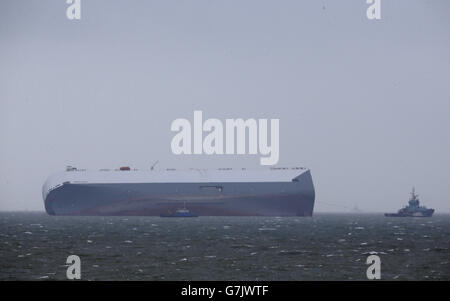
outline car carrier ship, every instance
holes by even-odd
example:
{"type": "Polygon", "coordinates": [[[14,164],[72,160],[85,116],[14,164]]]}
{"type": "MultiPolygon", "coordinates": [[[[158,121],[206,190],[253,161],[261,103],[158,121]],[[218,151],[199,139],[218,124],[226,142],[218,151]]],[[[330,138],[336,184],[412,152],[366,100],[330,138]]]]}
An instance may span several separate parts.
{"type": "Polygon", "coordinates": [[[140,170],[123,167],[112,170],[106,169],[91,171],[68,166],[66,170],[49,177],[43,186],[43,196],[46,212],[50,215],[136,215],[159,216],[184,206],[199,216],[312,216],[315,197],[315,192],[310,170],[302,167],[249,169],[243,168],[196,169],[180,170],[173,169],[153,170],[140,170]]]}

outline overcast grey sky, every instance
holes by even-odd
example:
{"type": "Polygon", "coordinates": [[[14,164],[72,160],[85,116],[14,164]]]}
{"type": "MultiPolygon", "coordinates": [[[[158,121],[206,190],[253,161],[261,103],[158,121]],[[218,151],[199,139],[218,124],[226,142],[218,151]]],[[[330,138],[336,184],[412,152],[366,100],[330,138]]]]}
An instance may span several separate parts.
{"type": "Polygon", "coordinates": [[[48,175],[64,169],[66,165],[88,168],[111,168],[125,165],[146,169],[158,159],[161,167],[259,167],[259,156],[223,156],[215,155],[177,156],[171,153],[170,142],[175,133],[170,131],[170,123],[177,118],[193,119],[193,110],[203,110],[204,118],[280,118],[280,166],[305,166],[311,168],[316,190],[316,211],[346,211],[357,205],[362,211],[395,211],[407,202],[411,187],[415,185],[423,204],[440,212],[450,212],[450,1],[382,0],[382,20],[372,22],[366,18],[366,0],[329,1],[205,0],[179,1],[170,0],[148,1],[82,0],[82,19],[70,22],[65,15],[66,0],[38,1],[2,0],[0,8],[0,210],[44,210],[41,188],[48,175]]]}

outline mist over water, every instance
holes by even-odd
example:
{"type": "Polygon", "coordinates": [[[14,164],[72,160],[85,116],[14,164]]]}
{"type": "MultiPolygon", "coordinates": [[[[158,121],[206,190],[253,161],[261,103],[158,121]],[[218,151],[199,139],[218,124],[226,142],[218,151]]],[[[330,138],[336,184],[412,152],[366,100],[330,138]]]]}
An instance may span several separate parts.
{"type": "MultiPolygon", "coordinates": [[[[303,166],[311,169],[318,200],[352,208],[356,205],[363,211],[396,211],[406,201],[411,187],[415,186],[425,205],[450,214],[449,188],[450,176],[450,84],[450,17],[450,0],[427,1],[411,0],[382,1],[382,19],[374,21],[366,18],[367,1],[304,0],[279,2],[270,0],[184,1],[165,0],[147,1],[82,1],[81,20],[67,20],[67,1],[31,1],[3,0],[0,6],[0,210],[43,210],[41,191],[47,177],[62,170],[68,165],[94,170],[124,166],[147,170],[158,160],[157,168],[260,168],[260,155],[175,155],[171,150],[171,142],[175,135],[170,124],[179,117],[194,123],[194,112],[201,109],[204,119],[279,119],[279,161],[275,167],[303,166]]],[[[342,211],[337,207],[323,206],[318,202],[315,210],[342,211]]]]}
{"type": "Polygon", "coordinates": [[[0,280],[66,280],[66,260],[69,255],[78,255],[81,259],[81,280],[362,280],[366,279],[366,259],[371,253],[381,257],[381,280],[450,280],[450,253],[448,241],[450,234],[450,215],[437,215],[430,218],[389,218],[374,214],[316,214],[313,218],[297,217],[209,217],[187,218],[133,217],[61,217],[49,216],[43,213],[0,213],[0,280]]]}

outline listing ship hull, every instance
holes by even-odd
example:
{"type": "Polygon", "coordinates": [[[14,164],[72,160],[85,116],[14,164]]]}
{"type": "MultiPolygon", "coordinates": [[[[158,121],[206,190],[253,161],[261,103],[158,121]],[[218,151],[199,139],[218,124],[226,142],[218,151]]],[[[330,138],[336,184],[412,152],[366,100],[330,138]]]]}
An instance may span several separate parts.
{"type": "Polygon", "coordinates": [[[274,177],[270,176],[266,181],[263,175],[258,181],[245,182],[245,174],[241,173],[235,178],[231,172],[225,176],[220,175],[218,181],[212,181],[214,177],[203,177],[200,181],[190,182],[156,183],[152,182],[146,183],[120,182],[120,178],[116,177],[114,183],[92,183],[92,181],[80,181],[79,177],[72,181],[66,181],[72,172],[67,173],[60,184],[50,179],[44,186],[44,200],[46,212],[51,215],[83,215],[160,216],[165,213],[184,206],[199,216],[312,216],[315,196],[313,183],[309,170],[304,170],[291,177],[292,171],[284,175],[279,173],[274,177]],[[238,181],[233,180],[238,177],[238,181]]]}

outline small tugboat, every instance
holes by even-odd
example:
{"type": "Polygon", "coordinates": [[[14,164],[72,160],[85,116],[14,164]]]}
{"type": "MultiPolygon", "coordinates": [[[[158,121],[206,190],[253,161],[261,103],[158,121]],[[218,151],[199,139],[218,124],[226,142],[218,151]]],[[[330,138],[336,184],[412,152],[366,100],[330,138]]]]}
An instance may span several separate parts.
{"type": "Polygon", "coordinates": [[[160,217],[199,217],[194,213],[189,211],[184,204],[184,208],[180,208],[174,211],[169,210],[167,213],[162,213],[161,212],[160,217]]]}
{"type": "Polygon", "coordinates": [[[401,209],[396,213],[385,213],[386,218],[387,217],[430,217],[434,214],[434,209],[429,209],[423,206],[420,206],[418,196],[415,192],[414,186],[413,188],[409,202],[409,205],[401,209]]]}

